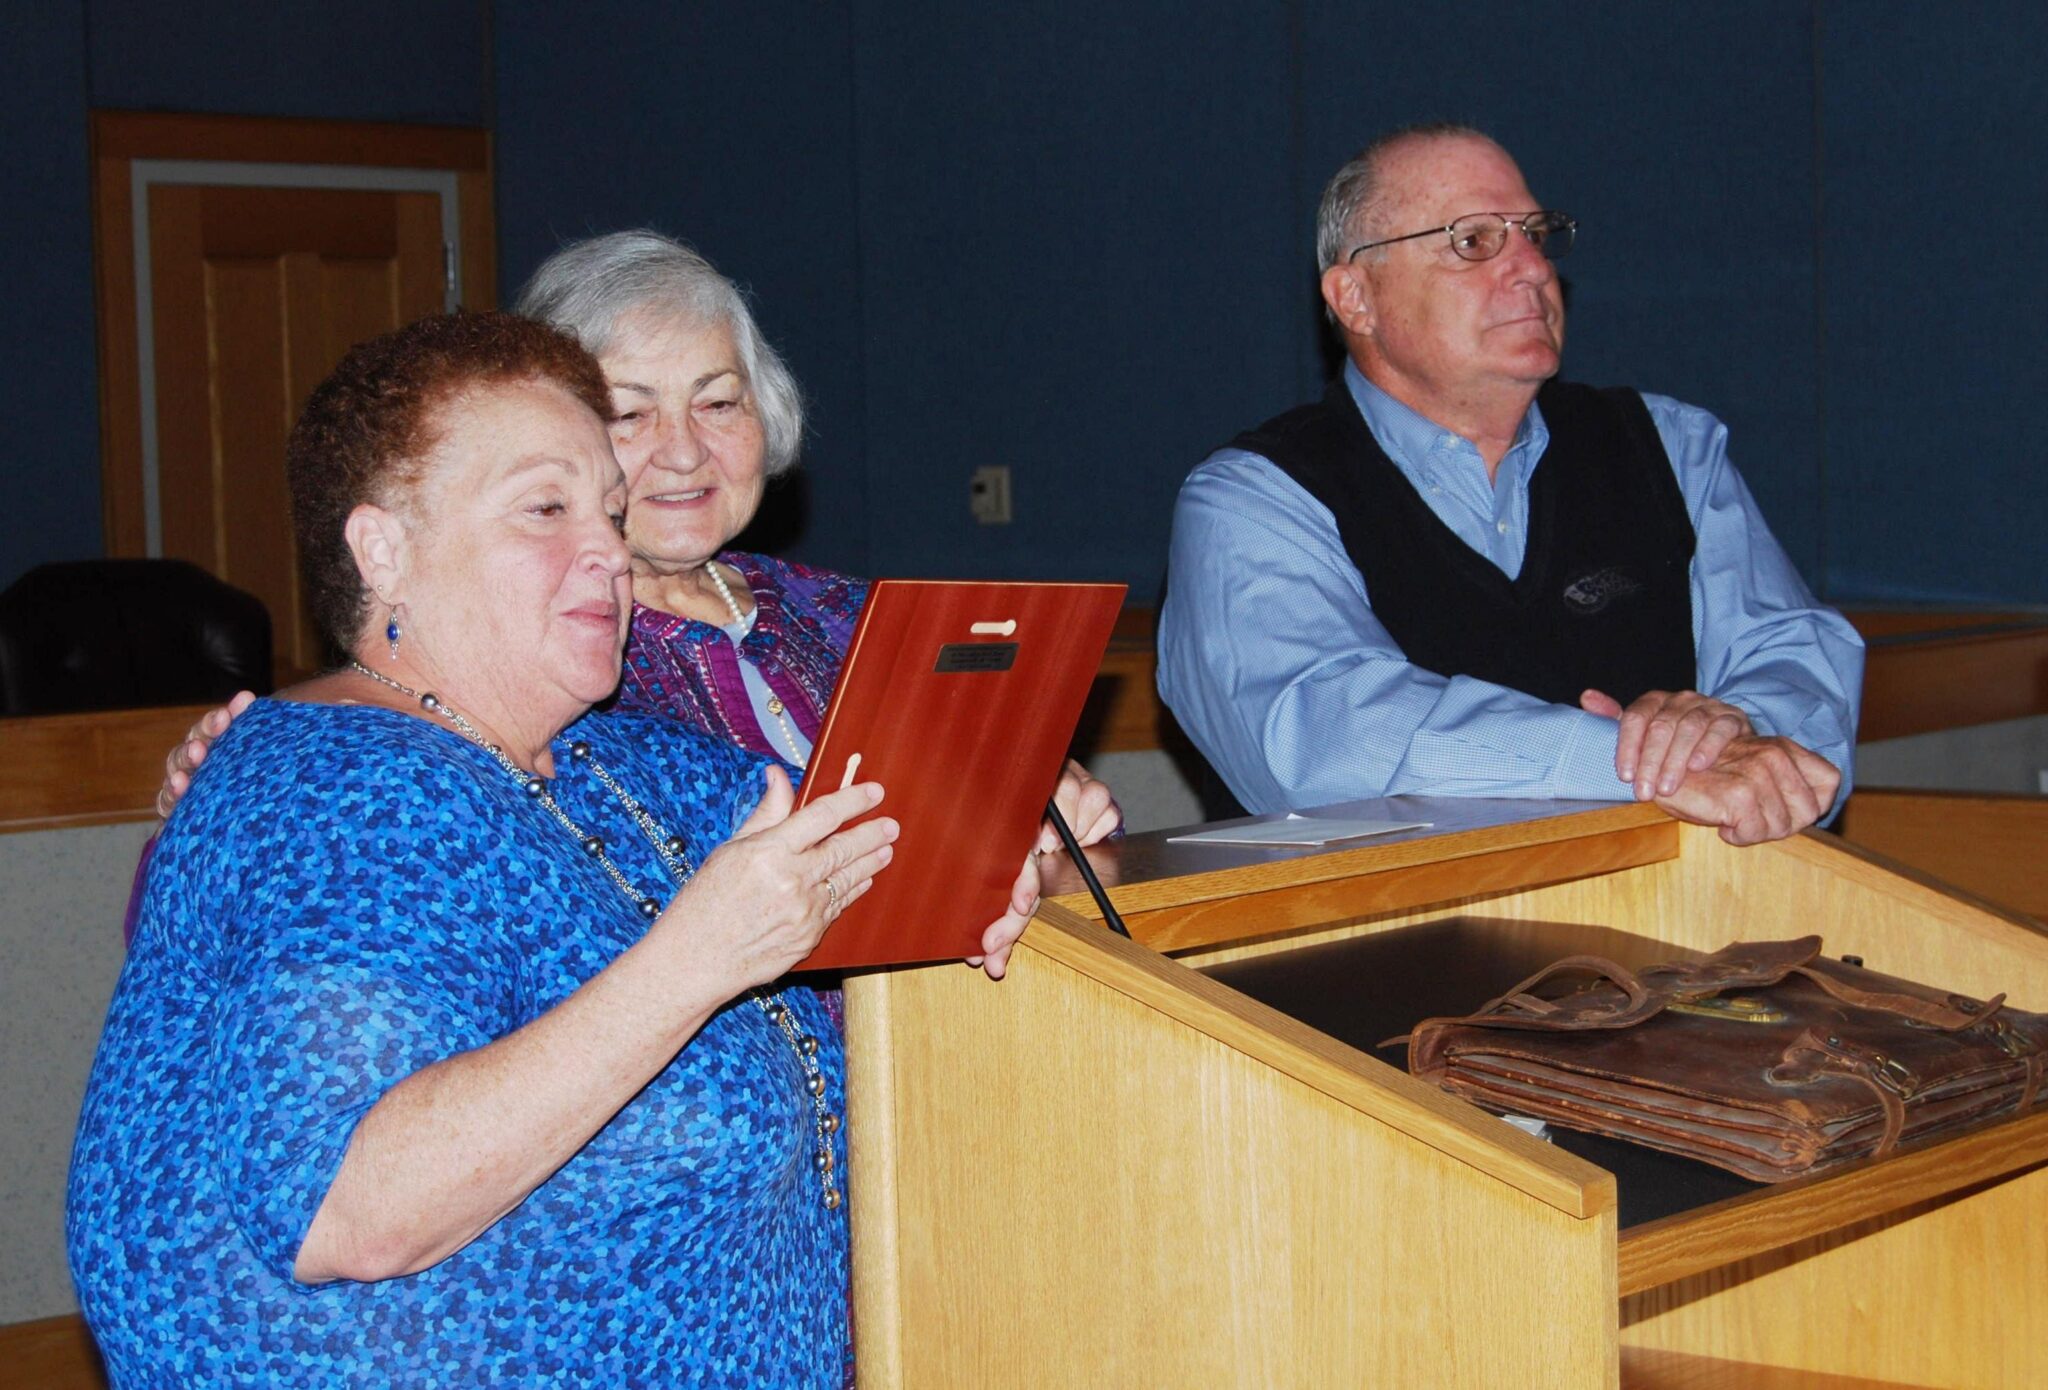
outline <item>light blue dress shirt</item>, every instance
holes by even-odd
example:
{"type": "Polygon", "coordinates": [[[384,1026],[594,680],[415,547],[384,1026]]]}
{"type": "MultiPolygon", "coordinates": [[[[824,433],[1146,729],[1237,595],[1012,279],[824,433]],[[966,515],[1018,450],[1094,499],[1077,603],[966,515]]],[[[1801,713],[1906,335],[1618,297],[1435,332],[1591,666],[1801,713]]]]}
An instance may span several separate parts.
{"type": "MultiPolygon", "coordinates": [[[[1168,592],[1160,613],[1158,689],[1178,721],[1247,808],[1263,814],[1396,794],[1627,800],[1633,790],[1615,774],[1617,723],[1490,682],[1441,676],[1411,664],[1375,615],[1330,511],[1263,456],[1229,447],[1212,455],[1183,483],[1173,520],[1168,592]]],[[[1698,689],[1743,709],[1759,733],[1787,736],[1840,768],[1848,795],[1864,643],[1839,613],[1818,605],[1762,518],[1726,452],[1727,428],[1706,411],[1647,393],[1643,398],[1672,463],[1698,541],[1690,575],[1698,689]]],[[[1347,363],[1345,380],[1376,440],[1446,526],[1512,578],[1520,571],[1527,540],[1530,483],[1550,440],[1540,412],[1533,404],[1491,484],[1476,446],[1393,400],[1347,363]]]]}

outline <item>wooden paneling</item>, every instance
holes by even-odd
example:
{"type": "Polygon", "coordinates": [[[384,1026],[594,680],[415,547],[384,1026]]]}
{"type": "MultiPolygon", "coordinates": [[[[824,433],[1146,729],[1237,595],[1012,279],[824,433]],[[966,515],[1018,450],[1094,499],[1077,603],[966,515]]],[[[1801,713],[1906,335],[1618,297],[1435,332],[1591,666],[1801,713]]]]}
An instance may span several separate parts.
{"type": "Polygon", "coordinates": [[[489,171],[489,145],[486,133],[480,129],[311,120],[103,111],[92,113],[94,157],[124,160],[145,158],[405,167],[489,171]]]}
{"type": "MultiPolygon", "coordinates": [[[[1103,932],[1054,909],[1020,948],[1000,986],[953,967],[897,972],[885,979],[889,1006],[933,1025],[893,1035],[893,1095],[853,1094],[852,1131],[894,1128],[891,1190],[873,1190],[874,1164],[855,1163],[853,1214],[863,1267],[855,1283],[863,1386],[1234,1385],[1614,1385],[1612,1210],[1577,1217],[1469,1168],[1434,1144],[1361,1115],[1348,1103],[1183,1019],[1098,976],[1147,971],[1133,947],[1082,967],[1056,942],[1103,932]],[[901,1077],[957,1077],[955,1085],[906,1087],[901,1077]],[[868,1268],[874,1250],[893,1251],[894,1268],[868,1268]]],[[[848,981],[853,1037],[873,999],[868,976],[848,981]]],[[[1528,1165],[1563,1168],[1562,1155],[1534,1153],[1528,1165]]]]}
{"type": "Polygon", "coordinates": [[[1963,1390],[2048,1384],[2048,1240],[2048,1167],[2021,1176],[1909,1207],[1622,1299],[1622,1340],[1626,1345],[1808,1371],[1963,1390]]]}
{"type": "MultiPolygon", "coordinates": [[[[1525,886],[1545,875],[1577,877],[1676,855],[1675,822],[1655,807],[1635,804],[1552,803],[1489,799],[1434,799],[1426,815],[1402,816],[1422,800],[1399,798],[1382,803],[1394,819],[1430,820],[1430,829],[1358,841],[1308,854],[1211,845],[1175,844],[1167,832],[1147,833],[1091,847],[1087,857],[1126,923],[1144,922],[1146,944],[1162,950],[1293,929],[1303,923],[1469,896],[1508,885],[1525,886]],[[1259,905],[1249,922],[1215,918],[1208,905],[1244,902],[1259,905]],[[1508,857],[1490,868],[1478,862],[1496,854],[1508,857]]],[[[1085,917],[1100,915],[1072,867],[1057,856],[1046,861],[1046,897],[1085,917]]]]}
{"type": "Polygon", "coordinates": [[[1985,635],[1988,631],[2019,626],[2039,626],[2044,618],[2040,611],[1929,608],[1883,609],[1843,608],[1842,614],[1866,641],[1905,636],[1956,636],[1985,635]]]}
{"type": "Polygon", "coordinates": [[[1836,1375],[1644,1348],[1625,1346],[1621,1349],[1621,1390],[1924,1390],[1899,1381],[1836,1375]]]}
{"type": "Polygon", "coordinates": [[[1491,1177],[1573,1217],[1585,1217],[1613,1210],[1612,1177],[1575,1156],[1531,1138],[1358,1050],[1338,1042],[1201,974],[1190,972],[1053,904],[1037,918],[1032,939],[1039,953],[1084,972],[1099,983],[1419,1141],[1480,1169],[1491,1177]]]}
{"type": "Polygon", "coordinates": [[[903,1386],[903,1309],[897,1296],[903,1285],[901,1206],[897,1186],[899,1143],[895,1026],[899,1010],[891,989],[899,971],[853,973],[846,978],[847,1127],[851,1201],[852,1301],[859,1328],[856,1352],[862,1386],[903,1386]]]}
{"type": "MultiPolygon", "coordinates": [[[[284,370],[291,298],[275,258],[209,258],[203,268],[209,314],[204,339],[213,367],[213,472],[186,485],[213,502],[211,522],[218,561],[213,573],[262,600],[272,619],[273,663],[278,670],[297,672],[319,664],[319,640],[304,607],[292,531],[278,519],[290,517],[289,489],[281,462],[294,403],[284,370]],[[242,466],[227,475],[226,460],[269,460],[269,466],[242,466]]],[[[166,497],[172,491],[166,468],[166,497]]]]}
{"type": "Polygon", "coordinates": [[[1843,838],[2020,913],[2048,921],[2048,797],[1857,788],[1847,802],[1837,830],[1843,838]]]}
{"type": "Polygon", "coordinates": [[[1075,738],[1076,749],[1084,758],[1104,753],[1170,748],[1187,742],[1156,693],[1155,679],[1156,661],[1149,636],[1140,643],[1124,636],[1113,639],[1103,658],[1098,678],[1090,694],[1075,738]]]}
{"type": "MultiPolygon", "coordinates": [[[[1061,1056],[1063,1111],[1033,1102],[1007,1145],[1087,1154],[1073,1165],[1088,1174],[1072,1228],[1032,1230],[1032,1256],[1058,1272],[1125,1276],[1099,1249],[1140,1238],[1192,1272],[1172,1299],[1201,1303],[1210,1271],[1297,1281],[1336,1277],[1312,1272],[1319,1247],[1296,1245],[1288,1272],[1238,1269],[1213,1249],[1213,1226],[1280,1200],[1260,1189],[1164,1213],[1133,1212],[1092,1192],[1126,1170],[1095,1158],[1098,1128],[1136,1130],[1233,1172],[1247,1151],[1268,1162],[1244,1110],[1150,1073],[1120,1092],[1115,1072],[1182,1045],[1169,1020],[1553,1211],[1533,1183],[1492,1164],[1523,1161],[1520,1135],[1400,1085],[1411,1080],[1206,978],[1190,983],[1184,968],[1457,915],[1610,926],[1700,951],[1737,939],[1822,933],[1829,951],[1861,954],[1876,968],[1981,996],[2005,990],[2021,1008],[2048,1005],[2048,932],[1816,832],[1741,851],[1702,828],[1665,824],[1676,849],[1634,865],[1552,882],[1541,854],[1556,846],[1622,842],[1653,827],[1615,819],[1643,808],[1616,807],[1575,818],[1600,829],[1582,838],[1544,820],[1451,831],[1432,861],[1428,839],[1148,878],[1148,868],[1189,864],[1138,836],[1115,892],[1162,912],[1286,894],[1327,895],[1332,864],[1385,876],[1446,895],[1441,900],[1298,928],[1250,911],[1237,939],[1167,959],[1049,904],[1018,948],[1022,972],[1053,964],[1080,978],[1020,973],[1066,999],[1014,1038],[956,1034],[953,1018],[1009,1014],[1013,997],[962,972],[906,972],[888,981],[891,1026],[873,1033],[894,1054],[876,1164],[898,1175],[882,1219],[896,1224],[896,1266],[879,1272],[869,1300],[902,1296],[901,1357],[883,1384],[920,1383],[919,1370],[978,1370],[971,1361],[919,1362],[912,1348],[947,1342],[948,1332],[915,1311],[921,1261],[977,1269],[979,1246],[923,1231],[932,1251],[910,1246],[930,1198],[900,1177],[929,1159],[954,1116],[930,1113],[918,1098],[927,1088],[948,1089],[961,1057],[999,1055],[1026,1071],[1049,1046],[1061,1056]],[[1536,881],[1440,871],[1509,861],[1521,832],[1536,881]],[[1154,1106],[1208,1117],[1186,1133],[1151,1130],[1154,1106]],[[1065,1057],[1070,1046],[1105,1054],[1107,1076],[1065,1057]],[[1090,1109],[1098,1085],[1117,1095],[1113,1113],[1090,1109]],[[904,1041],[935,1020],[940,1042],[904,1041]],[[1116,1020],[1145,1019],[1133,1044],[1116,1020]],[[1099,999],[1102,990],[1126,998],[1135,1015],[1099,999]]],[[[2048,1181],[2048,1109],[1934,1145],[1644,1225],[1616,1236],[1617,1374],[1636,1386],[1987,1386],[2048,1384],[2048,1181]]],[[[1486,1321],[1446,1326],[1440,1362],[1319,1365],[1303,1376],[1274,1375],[1251,1350],[1236,1369],[1204,1364],[1200,1383],[1460,1383],[1494,1328],[1486,1321]]],[[[1346,1229],[1356,1207],[1383,1221],[1378,1194],[1343,1188],[1355,1152],[1309,1121],[1299,1151],[1340,1155],[1324,1220],[1346,1229]]],[[[1411,1247],[1409,1267],[1457,1283],[1471,1271],[1453,1243],[1427,1238],[1411,1247]]],[[[1504,1384],[1601,1384],[1597,1372],[1561,1368],[1535,1354],[1504,1384]]],[[[1023,1079],[983,1110],[979,1154],[1004,1150],[999,1128],[1023,1079]]],[[[1438,1197],[1453,1183],[1412,1173],[1388,1181],[1404,1196],[1438,1197]]],[[[1450,1219],[1518,1223],[1526,1209],[1472,1207],[1450,1219]]],[[[1553,1287],[1542,1281],[1503,1298],[1542,1307],[1553,1287]]],[[[1548,1278],[1570,1280],[1571,1243],[1559,1245],[1548,1278]]],[[[1207,1063],[1180,1052],[1184,1076],[1208,1076],[1207,1063]]],[[[1381,1242],[1408,1239],[1396,1221],[1375,1228],[1381,1242]]],[[[1589,1197],[1600,1188],[1559,1171],[1589,1197]]],[[[1168,1351],[1148,1368],[1179,1366],[1168,1351]]],[[[1296,1125],[1292,1110],[1265,1123],[1296,1125]]]]}
{"type": "Polygon", "coordinates": [[[2039,624],[1976,635],[1895,638],[1872,644],[1867,655],[1859,740],[1873,741],[2048,713],[2048,624],[2039,624]]]}
{"type": "MultiPolygon", "coordinates": [[[[450,171],[455,176],[461,205],[462,304],[483,309],[495,304],[495,243],[489,138],[472,129],[97,111],[92,117],[95,249],[99,329],[105,528],[110,555],[146,553],[131,191],[132,161],[140,159],[363,166],[450,171]]],[[[219,259],[269,256],[289,298],[295,289],[315,292],[332,304],[341,284],[306,279],[291,264],[275,265],[278,246],[320,206],[342,214],[325,218],[333,259],[347,260],[349,237],[392,243],[398,247],[364,255],[398,256],[406,267],[378,281],[373,321],[331,315],[333,327],[294,338],[295,360],[285,370],[292,409],[350,343],[438,306],[441,262],[438,214],[422,210],[437,200],[422,193],[401,199],[395,236],[392,217],[361,217],[352,201],[365,195],[335,190],[310,190],[314,200],[281,210],[265,189],[215,188],[190,233],[219,259]],[[430,252],[407,253],[430,237],[430,252]]],[[[202,313],[208,299],[171,285],[167,291],[202,313]]],[[[159,323],[167,286],[158,277],[151,288],[159,323]]],[[[280,656],[296,642],[280,623],[280,656]]],[[[322,301],[299,293],[301,305],[322,301]]]]}
{"type": "Polygon", "coordinates": [[[262,600],[272,620],[275,685],[301,680],[322,666],[323,645],[302,593],[283,459],[288,431],[311,388],[353,344],[439,310],[444,292],[440,198],[434,194],[304,188],[163,185],[149,191],[155,334],[159,498],[163,554],[193,562],[262,600]]]}
{"type": "Polygon", "coordinates": [[[163,778],[165,757],[210,706],[177,707],[7,719],[0,722],[0,832],[148,818],[154,815],[153,800],[163,778]]]}
{"type": "MultiPolygon", "coordinates": [[[[152,288],[153,340],[156,346],[156,434],[159,471],[158,505],[163,555],[190,560],[218,576],[225,558],[219,551],[214,509],[219,468],[213,439],[211,381],[206,354],[208,310],[204,272],[203,190],[190,187],[157,187],[148,192],[150,256],[156,271],[152,288]]],[[[273,630],[282,630],[274,614],[273,630]]]]}
{"type": "Polygon", "coordinates": [[[1747,850],[1730,849],[1709,829],[1685,826],[1666,911],[1671,924],[1658,932],[1689,945],[1716,946],[1736,936],[1821,934],[1830,953],[1861,955],[1872,969],[1985,998],[2004,992],[2014,1007],[2048,1011],[2048,930],[2037,922],[1960,895],[1943,885],[1816,831],[1747,850]]]}
{"type": "Polygon", "coordinates": [[[1861,1164],[1815,1179],[1785,1183],[1704,1209],[1629,1228],[1620,1237],[1618,1286],[1626,1296],[1930,1200],[1963,1187],[1998,1179],[2039,1166],[2048,1146],[2048,1111],[2032,1115],[1879,1162],[1861,1164]]]}
{"type": "Polygon", "coordinates": [[[1349,919],[1619,871],[1672,858],[1678,850],[1675,826],[1665,823],[1624,828],[1597,835],[1498,849],[1465,857],[1275,889],[1125,915],[1126,926],[1138,940],[1158,951],[1175,951],[1349,919]]]}
{"type": "Polygon", "coordinates": [[[464,233],[458,250],[461,286],[461,303],[467,308],[479,310],[496,308],[497,263],[495,239],[492,220],[493,208],[489,136],[483,133],[481,163],[473,167],[457,166],[435,166],[458,168],[458,193],[464,213],[464,233]],[[477,209],[482,224],[478,234],[471,235],[468,224],[472,209],[477,209]]]}
{"type": "Polygon", "coordinates": [[[104,1390],[107,1383],[99,1355],[81,1316],[74,1314],[0,1326],[0,1390],[104,1390]]]}

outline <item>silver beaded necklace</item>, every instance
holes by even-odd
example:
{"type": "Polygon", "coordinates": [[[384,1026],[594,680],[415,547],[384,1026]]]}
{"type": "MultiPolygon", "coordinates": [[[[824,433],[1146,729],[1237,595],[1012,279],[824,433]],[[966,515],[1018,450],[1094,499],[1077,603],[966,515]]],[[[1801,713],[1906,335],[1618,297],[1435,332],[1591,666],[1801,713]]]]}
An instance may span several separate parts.
{"type": "MultiPolygon", "coordinates": [[[[498,744],[488,741],[468,719],[433,693],[417,691],[352,659],[349,666],[361,675],[417,701],[426,713],[443,717],[461,735],[486,752],[592,857],[647,921],[658,916],[663,905],[654,895],[641,893],[615,863],[601,837],[585,831],[555,799],[545,779],[520,767],[498,744]]],[[[839,1117],[828,1108],[824,1073],[816,1058],[821,1044],[815,1036],[798,1034],[792,1012],[779,993],[758,987],[749,990],[749,997],[772,1027],[778,1030],[797,1059],[813,1114],[814,1147],[813,1164],[821,1180],[823,1206],[834,1211],[842,1204],[842,1194],[835,1179],[831,1137],[839,1128],[839,1117]]],[[[616,781],[583,740],[570,744],[571,759],[588,767],[646,837],[679,887],[695,875],[685,840],[669,831],[616,781]]]]}
{"type": "MultiPolygon", "coordinates": [[[[784,742],[790,752],[793,765],[802,768],[807,767],[807,761],[785,714],[786,707],[779,697],[771,693],[766,703],[767,710],[777,723],[784,742]]],[[[707,561],[704,568],[731,615],[734,625],[744,625],[745,617],[724,578],[719,574],[715,561],[707,561]]]]}

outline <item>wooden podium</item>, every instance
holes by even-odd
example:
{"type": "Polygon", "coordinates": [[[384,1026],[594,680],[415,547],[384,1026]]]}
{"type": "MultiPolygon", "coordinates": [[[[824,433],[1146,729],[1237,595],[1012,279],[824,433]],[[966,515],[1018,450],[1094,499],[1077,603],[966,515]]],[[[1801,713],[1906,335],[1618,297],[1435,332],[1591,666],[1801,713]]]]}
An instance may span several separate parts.
{"type": "MultiPolygon", "coordinates": [[[[1813,933],[1883,972],[2048,1011],[2048,939],[2039,928],[1816,833],[1744,851],[1641,806],[1403,798],[1345,808],[1354,815],[1434,821],[1432,829],[1310,852],[1172,845],[1156,834],[1089,851],[1136,941],[1109,934],[1074,877],[1056,883],[1000,985],[959,964],[875,972],[847,980],[856,1334],[862,1386],[2023,1386],[2048,1384],[2048,1108],[1819,1179],[1740,1192],[1629,1224],[1631,1180],[1412,1079],[1397,1067],[1205,974],[1353,941],[1352,951],[1467,919],[1554,933],[1579,925],[1682,950],[1813,933]]],[[[1407,981],[1391,966],[1374,976],[1382,992],[1439,993],[1464,967],[1454,955],[1407,981]]]]}

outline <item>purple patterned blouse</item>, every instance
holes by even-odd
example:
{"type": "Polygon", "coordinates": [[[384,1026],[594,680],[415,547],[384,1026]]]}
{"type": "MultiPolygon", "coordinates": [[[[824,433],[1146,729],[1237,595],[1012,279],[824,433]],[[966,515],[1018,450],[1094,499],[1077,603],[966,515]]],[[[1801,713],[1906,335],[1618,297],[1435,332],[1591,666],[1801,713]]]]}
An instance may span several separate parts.
{"type": "Polygon", "coordinates": [[[754,664],[804,737],[815,742],[868,589],[866,581],[750,552],[723,552],[716,559],[743,575],[757,604],[753,628],[737,646],[722,627],[635,604],[626,648],[618,707],[658,712],[758,753],[779,757],[788,752],[771,744],[744,686],[740,656],[754,664]]]}
{"type": "MultiPolygon", "coordinates": [[[[757,605],[753,626],[737,647],[723,627],[635,604],[627,641],[617,707],[662,714],[754,752],[781,758],[788,750],[772,745],[745,687],[739,656],[753,663],[805,738],[815,743],[868,589],[866,581],[754,553],[725,551],[715,558],[743,575],[757,605]]],[[[818,992],[833,1020],[843,1028],[843,1003],[838,989],[822,987],[818,992]]]]}

